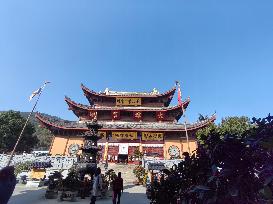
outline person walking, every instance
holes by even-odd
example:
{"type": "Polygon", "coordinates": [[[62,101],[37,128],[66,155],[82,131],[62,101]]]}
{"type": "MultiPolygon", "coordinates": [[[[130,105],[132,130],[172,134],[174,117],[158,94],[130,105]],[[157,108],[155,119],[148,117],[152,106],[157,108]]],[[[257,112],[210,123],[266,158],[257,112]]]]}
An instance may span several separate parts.
{"type": "Polygon", "coordinates": [[[95,204],[97,196],[98,196],[99,192],[102,188],[102,182],[101,173],[101,169],[99,168],[97,168],[94,179],[93,184],[92,193],[91,200],[90,204],[95,204]]]}
{"type": "Polygon", "coordinates": [[[123,194],[123,179],[121,177],[121,172],[119,172],[118,175],[117,179],[116,177],[115,180],[113,182],[113,194],[112,198],[113,204],[120,204],[121,191],[123,194]],[[116,203],[116,201],[117,197],[118,199],[116,203]]]}

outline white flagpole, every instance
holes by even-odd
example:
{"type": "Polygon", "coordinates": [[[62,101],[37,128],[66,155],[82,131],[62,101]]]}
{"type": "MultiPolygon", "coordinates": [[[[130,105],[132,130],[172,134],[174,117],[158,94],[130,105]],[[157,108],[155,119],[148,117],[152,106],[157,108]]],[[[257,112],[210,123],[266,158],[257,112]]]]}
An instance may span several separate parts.
{"type": "Polygon", "coordinates": [[[182,93],[181,95],[181,89],[180,84],[177,80],[177,84],[179,88],[181,100],[182,106],[183,115],[184,119],[184,124],[186,136],[187,143],[188,149],[188,153],[191,154],[190,150],[189,139],[187,128],[187,121],[185,111],[183,105],[182,96],[181,98],[182,93]]]}
{"type": "Polygon", "coordinates": [[[35,109],[40,98],[41,94],[43,90],[43,89],[48,82],[46,82],[43,86],[39,94],[38,95],[38,96],[34,105],[31,112],[29,114],[25,123],[17,141],[13,149],[7,164],[7,166],[9,166],[13,158],[14,154],[15,151],[22,137],[24,131],[31,116],[35,109]]]}
{"type": "Polygon", "coordinates": [[[184,123],[186,135],[187,144],[188,148],[188,153],[191,154],[190,149],[189,140],[187,128],[186,118],[184,115],[185,122],[184,123]]]}

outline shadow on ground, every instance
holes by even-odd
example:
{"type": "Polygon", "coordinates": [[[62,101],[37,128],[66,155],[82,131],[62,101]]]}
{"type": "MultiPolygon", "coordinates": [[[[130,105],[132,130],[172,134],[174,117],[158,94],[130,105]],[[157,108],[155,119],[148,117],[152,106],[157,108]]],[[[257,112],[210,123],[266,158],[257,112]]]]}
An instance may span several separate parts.
{"type": "MultiPolygon", "coordinates": [[[[27,190],[20,189],[20,191],[13,193],[16,193],[16,195],[13,194],[8,203],[9,204],[20,204],[43,203],[47,203],[41,201],[45,200],[44,193],[45,195],[45,189],[25,189],[27,190]]],[[[16,192],[16,189],[15,190],[16,192]]]]}
{"type": "MultiPolygon", "coordinates": [[[[45,199],[44,194],[45,196],[45,188],[41,189],[27,189],[23,187],[16,187],[15,191],[8,204],[52,204],[69,203],[66,201],[61,202],[57,199],[45,199]]],[[[149,204],[149,200],[146,198],[145,189],[143,186],[136,186],[132,184],[129,184],[124,187],[124,192],[121,197],[121,204],[149,204]]],[[[112,197],[109,197],[105,199],[98,199],[96,203],[97,204],[112,204],[112,197]]],[[[87,199],[83,199],[77,198],[77,200],[73,203],[89,204],[90,202],[90,197],[85,198],[87,199]]]]}

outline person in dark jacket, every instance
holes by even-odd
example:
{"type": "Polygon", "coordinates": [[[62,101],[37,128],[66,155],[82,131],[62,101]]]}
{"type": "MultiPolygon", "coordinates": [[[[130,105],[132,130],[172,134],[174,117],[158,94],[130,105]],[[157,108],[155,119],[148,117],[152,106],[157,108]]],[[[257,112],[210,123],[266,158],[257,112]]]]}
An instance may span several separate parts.
{"type": "Polygon", "coordinates": [[[14,190],[16,183],[16,178],[14,174],[14,167],[12,166],[7,166],[0,170],[0,204],[7,204],[14,190]]]}
{"type": "Polygon", "coordinates": [[[113,194],[112,198],[113,204],[120,204],[121,191],[123,194],[123,179],[121,177],[121,171],[120,173],[119,171],[118,176],[113,182],[113,194]],[[116,201],[117,197],[118,199],[116,203],[116,201]]]}

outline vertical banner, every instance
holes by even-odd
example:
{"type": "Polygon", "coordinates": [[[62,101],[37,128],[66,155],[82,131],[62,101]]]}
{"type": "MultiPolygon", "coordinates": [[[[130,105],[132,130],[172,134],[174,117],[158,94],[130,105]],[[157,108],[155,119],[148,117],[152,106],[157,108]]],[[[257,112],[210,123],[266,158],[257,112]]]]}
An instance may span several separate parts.
{"type": "Polygon", "coordinates": [[[104,157],[104,161],[106,161],[108,156],[108,145],[109,147],[108,140],[105,144],[104,157]]]}
{"type": "Polygon", "coordinates": [[[141,121],[142,119],[142,114],[143,116],[142,112],[138,111],[134,111],[133,113],[133,117],[135,121],[141,121]]]}
{"type": "Polygon", "coordinates": [[[115,110],[111,112],[112,118],[112,120],[119,120],[120,118],[120,111],[115,110]]]}
{"type": "Polygon", "coordinates": [[[165,119],[166,111],[159,111],[155,113],[157,114],[156,115],[157,121],[164,121],[165,119]]]}
{"type": "Polygon", "coordinates": [[[89,114],[91,120],[96,120],[97,118],[97,111],[90,111],[89,114]]]}
{"type": "Polygon", "coordinates": [[[139,147],[139,151],[143,153],[143,147],[141,142],[140,141],[139,147]]]}

